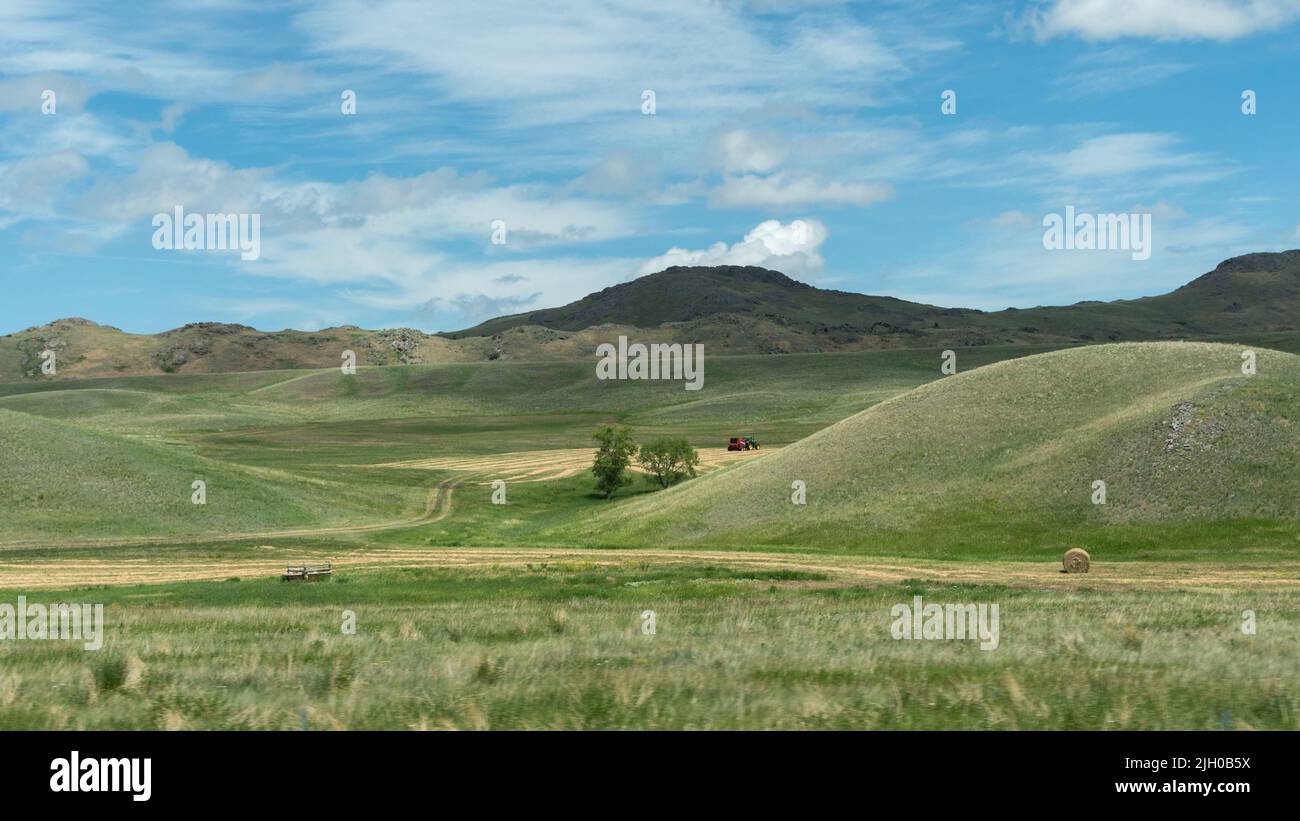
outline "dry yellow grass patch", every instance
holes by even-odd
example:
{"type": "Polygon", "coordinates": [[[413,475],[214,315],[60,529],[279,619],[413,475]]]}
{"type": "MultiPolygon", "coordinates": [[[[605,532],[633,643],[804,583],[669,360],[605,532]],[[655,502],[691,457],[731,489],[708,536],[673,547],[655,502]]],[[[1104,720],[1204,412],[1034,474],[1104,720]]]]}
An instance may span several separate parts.
{"type": "MultiPolygon", "coordinates": [[[[587,471],[591,468],[596,449],[571,448],[504,453],[474,457],[442,457],[386,463],[374,466],[381,467],[457,471],[491,478],[478,482],[485,485],[497,479],[513,482],[536,482],[567,478],[587,471]]],[[[741,460],[756,458],[778,448],[763,449],[758,451],[730,451],[715,448],[699,450],[700,460],[699,471],[707,472],[741,460]]],[[[633,470],[641,471],[639,466],[634,465],[633,470]]]]}

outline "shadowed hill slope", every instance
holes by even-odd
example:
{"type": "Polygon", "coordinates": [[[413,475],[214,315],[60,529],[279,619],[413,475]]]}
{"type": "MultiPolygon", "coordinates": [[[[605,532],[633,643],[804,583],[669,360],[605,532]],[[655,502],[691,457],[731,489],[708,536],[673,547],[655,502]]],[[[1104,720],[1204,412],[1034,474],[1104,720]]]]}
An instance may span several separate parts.
{"type": "MultiPolygon", "coordinates": [[[[852,547],[870,551],[941,555],[959,552],[963,545],[1013,555],[1070,546],[1066,535],[1108,525],[1218,523],[1243,520],[1290,521],[1291,539],[1300,516],[1300,356],[1259,350],[1257,376],[1241,374],[1241,347],[1200,343],[1135,343],[1084,347],[1001,362],[924,385],[848,418],[774,454],[684,484],[650,498],[618,505],[582,527],[586,535],[558,531],[552,535],[607,544],[852,547]],[[806,482],[807,505],[791,504],[793,482],[806,482]],[[1092,504],[1093,482],[1107,482],[1106,504],[1092,504]]],[[[1228,546],[1249,549],[1245,530],[1228,531],[1228,546]]]]}

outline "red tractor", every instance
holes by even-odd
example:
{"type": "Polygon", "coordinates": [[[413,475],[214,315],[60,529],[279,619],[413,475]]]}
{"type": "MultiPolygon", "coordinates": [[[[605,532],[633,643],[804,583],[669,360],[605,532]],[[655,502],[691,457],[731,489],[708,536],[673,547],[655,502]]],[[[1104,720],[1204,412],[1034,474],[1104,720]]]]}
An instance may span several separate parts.
{"type": "Polygon", "coordinates": [[[730,438],[728,446],[728,451],[758,450],[759,446],[758,442],[751,436],[735,437],[730,438]]]}

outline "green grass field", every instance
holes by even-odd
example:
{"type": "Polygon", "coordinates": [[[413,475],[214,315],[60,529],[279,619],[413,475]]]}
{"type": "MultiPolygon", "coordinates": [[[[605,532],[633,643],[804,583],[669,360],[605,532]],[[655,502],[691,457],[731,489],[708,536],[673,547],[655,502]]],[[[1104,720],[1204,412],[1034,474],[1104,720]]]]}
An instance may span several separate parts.
{"type": "Polygon", "coordinates": [[[1102,549],[1109,558],[1141,558],[1153,547],[1169,558],[1222,557],[1248,549],[1259,557],[1296,558],[1300,487],[1300,356],[1260,350],[1255,375],[1242,375],[1241,347],[1200,343],[1140,343],[1063,351],[974,369],[921,387],[841,421],[772,456],[674,489],[556,531],[561,539],[619,545],[772,545],[959,558],[1012,558],[1080,546],[1102,549]],[[791,504],[792,482],[806,483],[807,504],[791,504]],[[1092,504],[1094,480],[1107,483],[1106,504],[1092,504]]]}
{"type": "Polygon", "coordinates": [[[1300,356],[1258,348],[1258,374],[1240,374],[1240,346],[1152,343],[1063,349],[994,347],[959,351],[957,376],[941,377],[939,350],[709,358],[702,392],[673,383],[597,382],[589,362],[489,363],[362,368],[354,378],[327,371],[123,377],[0,386],[0,601],[103,602],[107,637],[97,653],[67,641],[0,640],[0,727],[9,728],[1300,728],[1300,435],[1300,356]],[[753,434],[768,448],[663,492],[640,480],[605,501],[580,467],[595,427],[624,423],[639,441],[674,434],[713,454],[733,435],[753,434]],[[1002,643],[987,653],[970,641],[894,641],[889,610],[917,595],[938,603],[998,603],[1002,643]],[[297,561],[334,561],[339,569],[328,583],[282,584],[277,572],[297,561]],[[1060,554],[1069,546],[1087,546],[1096,565],[1089,576],[1060,575],[1060,554]],[[492,505],[490,480],[533,470],[533,461],[560,472],[507,482],[508,504],[492,505]],[[807,482],[807,505],[790,504],[792,480],[807,482]],[[191,505],[192,480],[207,482],[207,505],[191,505]],[[1091,503],[1093,480],[1107,481],[1107,504],[1091,503]],[[642,611],[656,612],[656,635],[638,630],[642,611]],[[1244,610],[1258,614],[1255,634],[1242,633],[1244,610]],[[342,632],[344,610],[357,614],[356,634],[342,632]]]}
{"type": "Polygon", "coordinates": [[[0,676],[0,728],[391,729],[803,728],[966,729],[1300,728],[1300,698],[1294,661],[1300,626],[1293,592],[1049,592],[998,587],[923,584],[848,586],[807,573],[739,571],[716,565],[539,563],[530,568],[473,571],[390,570],[297,587],[265,579],[87,590],[59,596],[105,601],[110,639],[97,654],[49,642],[17,642],[5,648],[0,676]],[[999,602],[1002,645],[988,653],[969,642],[892,641],[889,607],[919,594],[936,601],[999,602]],[[1243,636],[1237,628],[1244,607],[1263,613],[1257,637],[1243,636]],[[648,608],[656,613],[656,635],[642,635],[639,616],[648,608]],[[341,632],[344,609],[356,613],[356,634],[341,632]]]}

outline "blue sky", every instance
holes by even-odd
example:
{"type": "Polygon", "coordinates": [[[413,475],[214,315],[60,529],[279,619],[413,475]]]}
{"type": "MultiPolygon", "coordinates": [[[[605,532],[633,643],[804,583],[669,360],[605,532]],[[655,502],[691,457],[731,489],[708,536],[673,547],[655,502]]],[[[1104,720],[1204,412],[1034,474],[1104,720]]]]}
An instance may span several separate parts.
{"type": "Polygon", "coordinates": [[[1050,0],[1014,3],[638,0],[572,3],[493,2],[0,4],[0,333],[77,315],[135,332],[155,332],[196,320],[240,322],[269,330],[340,325],[454,330],[500,314],[556,305],[671,264],[758,264],[822,286],[985,310],[1165,293],[1238,253],[1299,247],[1300,0],[1050,0]],[[1155,236],[1150,260],[1121,251],[1045,251],[1042,219],[1069,206],[1081,212],[1150,212],[1155,236]],[[179,205],[189,213],[260,214],[261,255],[250,262],[231,251],[154,249],[152,218],[179,205]],[[1256,93],[1257,114],[1242,114],[1242,92],[1256,93]],[[956,114],[940,111],[943,91],[956,92],[956,114]],[[344,90],[356,92],[356,114],[341,112],[344,90]],[[506,243],[492,243],[492,221],[505,221],[506,243]],[[655,92],[655,113],[642,112],[645,90],[655,92]],[[41,111],[46,90],[55,92],[55,113],[41,111]]]}

